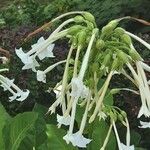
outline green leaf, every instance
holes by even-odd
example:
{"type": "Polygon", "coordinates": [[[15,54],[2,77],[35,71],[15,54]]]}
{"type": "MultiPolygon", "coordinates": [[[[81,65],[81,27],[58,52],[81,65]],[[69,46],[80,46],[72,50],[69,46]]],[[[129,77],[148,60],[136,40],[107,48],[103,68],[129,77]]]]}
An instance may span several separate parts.
{"type": "Polygon", "coordinates": [[[0,121],[0,149],[3,150],[5,149],[4,139],[3,134],[4,134],[3,130],[7,120],[10,119],[10,116],[9,116],[4,108],[0,102],[0,116],[1,114],[0,121]]]}
{"type": "MultiPolygon", "coordinates": [[[[90,132],[89,133],[91,137],[90,137],[92,140],[90,144],[88,146],[88,150],[100,150],[100,148],[101,148],[103,144],[109,129],[109,127],[106,122],[105,123],[102,119],[101,121],[95,120],[93,124],[92,122],[90,129],[89,130],[90,132]]],[[[107,150],[116,150],[116,142],[115,137],[112,131],[108,142],[108,143],[106,147],[107,150]]]]}
{"type": "Polygon", "coordinates": [[[53,125],[47,125],[47,133],[46,131],[48,138],[48,149],[53,150],[75,150],[77,149],[70,144],[68,146],[65,141],[64,142],[63,137],[66,133],[66,131],[62,129],[58,129],[57,126],[53,125]]]}
{"type": "Polygon", "coordinates": [[[12,120],[9,126],[9,149],[13,150],[17,150],[21,142],[27,135],[28,131],[32,129],[38,117],[38,114],[33,112],[26,112],[22,114],[18,114],[16,117],[15,116],[12,120]]]}

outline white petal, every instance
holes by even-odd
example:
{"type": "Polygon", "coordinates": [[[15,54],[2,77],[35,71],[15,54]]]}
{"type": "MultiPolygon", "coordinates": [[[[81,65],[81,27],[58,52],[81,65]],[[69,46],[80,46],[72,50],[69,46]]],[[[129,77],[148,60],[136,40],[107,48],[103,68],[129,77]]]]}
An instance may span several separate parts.
{"type": "Polygon", "coordinates": [[[135,149],[134,146],[135,145],[127,146],[122,143],[120,143],[122,150],[134,150],[135,149]]]}
{"type": "Polygon", "coordinates": [[[70,115],[66,116],[67,117],[61,116],[57,114],[57,120],[58,124],[62,124],[66,126],[70,125],[71,118],[70,115]]]}
{"type": "Polygon", "coordinates": [[[28,55],[27,54],[23,52],[22,48],[18,49],[15,49],[15,51],[17,55],[21,60],[24,64],[31,62],[30,61],[30,59],[28,55]]]}
{"type": "Polygon", "coordinates": [[[149,86],[150,84],[150,79],[148,82],[149,86]]]}
{"type": "Polygon", "coordinates": [[[58,98],[60,96],[62,88],[62,85],[59,86],[55,89],[54,90],[55,95],[56,93],[56,98],[58,98]]]}
{"type": "Polygon", "coordinates": [[[62,138],[66,141],[67,145],[68,144],[73,140],[73,135],[68,133],[62,138]]]}
{"type": "Polygon", "coordinates": [[[79,133],[81,132],[75,132],[77,133],[73,134],[73,139],[71,139],[71,143],[75,146],[82,148],[86,148],[86,145],[90,143],[91,141],[91,139],[89,139],[85,138],[82,134],[79,133]]]}
{"type": "Polygon", "coordinates": [[[141,126],[138,127],[140,128],[150,128],[150,122],[144,122],[140,121],[141,126]]]}
{"type": "Polygon", "coordinates": [[[17,94],[13,94],[15,95],[9,97],[9,102],[11,102],[17,98],[17,94]]]}
{"type": "Polygon", "coordinates": [[[90,92],[89,88],[87,88],[84,84],[83,89],[83,90],[81,94],[81,98],[88,98],[89,92],[90,92]]]}
{"type": "MultiPolygon", "coordinates": [[[[4,83],[6,83],[8,87],[12,87],[11,86],[14,81],[14,79],[11,80],[6,77],[7,78],[4,78],[8,80],[4,83]]],[[[2,83],[0,86],[3,87],[4,91],[8,90],[7,89],[2,83]]]]}
{"type": "Polygon", "coordinates": [[[54,49],[55,44],[50,44],[46,49],[42,50],[41,51],[38,55],[39,59],[42,60],[47,57],[55,57],[53,54],[52,50],[54,49]]]}
{"type": "Polygon", "coordinates": [[[40,65],[39,64],[33,56],[30,56],[31,60],[30,62],[25,64],[22,69],[23,70],[32,69],[32,71],[36,72],[36,71],[35,67],[39,67],[40,65]]]}
{"type": "Polygon", "coordinates": [[[16,94],[19,96],[21,97],[16,99],[18,101],[24,101],[28,96],[30,92],[29,90],[25,90],[27,91],[22,91],[16,94]]]}
{"type": "Polygon", "coordinates": [[[40,45],[45,41],[44,37],[42,37],[38,39],[37,43],[36,43],[31,46],[33,48],[31,49],[35,49],[39,48],[40,45]]]}
{"type": "Polygon", "coordinates": [[[37,73],[37,80],[42,82],[45,83],[46,83],[46,74],[42,71],[38,70],[37,73]]]}
{"type": "Polygon", "coordinates": [[[150,112],[147,107],[142,105],[141,107],[137,118],[139,118],[143,115],[146,117],[150,117],[150,112]]]}
{"type": "Polygon", "coordinates": [[[83,81],[78,78],[73,78],[71,82],[72,89],[71,96],[75,97],[79,97],[78,98],[82,95],[82,92],[84,88],[83,81]]]}

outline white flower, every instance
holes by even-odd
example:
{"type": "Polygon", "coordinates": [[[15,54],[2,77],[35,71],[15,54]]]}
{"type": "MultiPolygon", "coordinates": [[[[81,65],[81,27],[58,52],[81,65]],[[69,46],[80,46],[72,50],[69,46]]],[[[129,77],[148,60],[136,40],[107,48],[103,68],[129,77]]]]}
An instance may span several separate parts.
{"type": "Polygon", "coordinates": [[[147,107],[147,106],[142,105],[141,107],[137,118],[139,118],[143,115],[146,117],[150,117],[150,112],[147,107]]]}
{"type": "Polygon", "coordinates": [[[54,88],[54,93],[56,94],[56,98],[57,100],[60,95],[61,95],[62,85],[59,85],[55,90],[54,88]]]}
{"type": "Polygon", "coordinates": [[[83,136],[80,132],[75,132],[77,133],[72,134],[71,142],[73,146],[76,146],[82,148],[86,148],[86,145],[90,143],[91,141],[91,139],[88,139],[83,136]]]}
{"type": "Polygon", "coordinates": [[[23,70],[32,69],[32,71],[36,72],[36,71],[35,67],[39,67],[40,66],[38,62],[36,60],[34,56],[30,56],[29,61],[26,63],[25,64],[22,69],[23,70]]]}
{"type": "Polygon", "coordinates": [[[38,70],[37,73],[37,80],[42,82],[45,83],[46,83],[46,73],[45,75],[44,71],[42,71],[38,70]]]}
{"type": "Polygon", "coordinates": [[[150,122],[146,122],[140,121],[141,126],[138,127],[140,128],[150,128],[150,122]]]}
{"type": "Polygon", "coordinates": [[[18,92],[17,95],[19,98],[16,98],[17,101],[24,101],[28,96],[30,92],[29,90],[23,91],[22,90],[18,92]]]}
{"type": "Polygon", "coordinates": [[[63,138],[66,142],[68,145],[73,139],[73,135],[68,132],[63,138]]]}
{"type": "Polygon", "coordinates": [[[48,46],[44,46],[47,44],[47,40],[44,39],[44,37],[41,37],[37,42],[37,43],[31,46],[33,49],[37,49],[37,52],[40,52],[36,55],[38,56],[40,60],[42,60],[46,57],[56,57],[54,56],[52,51],[53,51],[55,44],[51,44],[48,46]]]}
{"type": "Polygon", "coordinates": [[[30,90],[23,91],[17,86],[12,82],[15,80],[11,80],[6,77],[3,77],[1,74],[0,76],[0,82],[3,84],[1,85],[5,90],[9,90],[11,92],[12,96],[9,97],[10,101],[17,100],[17,101],[21,101],[25,100],[28,96],[30,92],[28,91],[30,90]]]}
{"type": "Polygon", "coordinates": [[[62,124],[66,126],[70,125],[71,118],[70,115],[66,116],[67,117],[61,116],[57,114],[57,120],[58,124],[62,125],[60,124],[62,124]]]}
{"type": "Polygon", "coordinates": [[[134,145],[129,146],[125,145],[122,143],[120,143],[122,150],[134,150],[134,148],[135,150],[134,145]]]}
{"type": "Polygon", "coordinates": [[[26,53],[23,52],[22,47],[18,49],[15,49],[15,51],[17,55],[21,60],[24,64],[31,62],[30,61],[30,56],[26,53]]]}
{"type": "Polygon", "coordinates": [[[46,57],[50,57],[51,58],[55,57],[52,51],[53,51],[55,44],[50,44],[46,49],[41,51],[38,55],[39,59],[42,60],[46,57]]]}
{"type": "Polygon", "coordinates": [[[148,82],[149,86],[150,84],[150,79],[148,82]]]}
{"type": "MultiPolygon", "coordinates": [[[[7,78],[6,85],[7,83],[8,87],[11,87],[11,84],[14,83],[14,79],[10,80],[10,79],[7,78]],[[7,81],[9,80],[9,82],[7,81]]],[[[0,86],[3,87],[4,91],[9,90],[3,85],[5,84],[1,84],[0,86]]]]}
{"type": "Polygon", "coordinates": [[[77,77],[78,78],[72,78],[71,84],[72,88],[71,96],[78,98],[80,97],[84,98],[88,98],[87,97],[89,93],[89,89],[84,85],[82,80],[81,79],[77,77]]]}

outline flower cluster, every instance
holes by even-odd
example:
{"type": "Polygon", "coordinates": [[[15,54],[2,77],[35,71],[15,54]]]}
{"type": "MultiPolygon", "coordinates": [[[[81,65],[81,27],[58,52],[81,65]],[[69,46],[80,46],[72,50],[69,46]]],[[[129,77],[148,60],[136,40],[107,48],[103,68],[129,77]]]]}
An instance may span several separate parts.
{"type": "MultiPolygon", "coordinates": [[[[110,22],[100,30],[97,27],[93,15],[87,12],[75,12],[71,13],[67,13],[52,20],[53,22],[68,15],[79,14],[79,15],[65,21],[45,40],[42,36],[37,43],[31,46],[31,50],[25,53],[21,48],[16,50],[17,55],[24,64],[23,69],[31,69],[37,73],[37,80],[46,84],[46,74],[58,65],[65,63],[64,73],[62,79],[53,89],[56,95],[56,100],[50,107],[48,111],[50,113],[57,113],[56,107],[60,106],[63,114],[57,114],[58,128],[62,125],[69,126],[69,129],[67,133],[63,138],[69,145],[70,142],[74,146],[84,148],[93,140],[86,137],[84,130],[87,122],[92,123],[98,116],[100,120],[109,119],[110,127],[107,135],[101,150],[104,150],[107,144],[111,130],[114,129],[118,145],[119,150],[134,150],[134,146],[130,144],[130,130],[128,120],[125,114],[121,110],[117,111],[113,106],[107,106],[105,103],[105,99],[108,95],[109,84],[112,78],[116,74],[123,74],[127,79],[131,80],[136,87],[137,91],[127,88],[120,88],[117,90],[127,90],[140,95],[142,104],[138,117],[139,118],[143,115],[150,118],[150,96],[149,82],[146,77],[144,70],[149,71],[150,73],[150,67],[142,61],[143,60],[134,47],[131,38],[134,38],[150,49],[150,45],[136,36],[117,26],[121,20],[129,18],[127,17],[114,20],[110,22]],[[43,71],[35,69],[40,65],[36,59],[37,56],[41,60],[47,57],[54,58],[53,51],[55,41],[63,37],[68,38],[70,46],[67,58],[64,60],[51,65],[43,71]],[[127,127],[126,144],[121,143],[115,124],[118,120],[127,127]],[[74,133],[74,126],[76,119],[76,112],[79,105],[84,108],[84,113],[78,131],[74,133]],[[99,89],[98,82],[105,78],[103,85],[99,89]],[[127,67],[130,70],[132,77],[126,71],[127,67]],[[71,23],[71,27],[63,29],[65,26],[71,23]],[[132,67],[136,65],[136,70],[132,67]]],[[[17,94],[13,94],[20,100],[20,92],[14,85],[12,80],[7,83],[17,90],[17,94]]],[[[143,128],[149,127],[149,123],[140,122],[143,128]]],[[[5,80],[5,84],[9,80],[5,78],[1,79],[5,80]]]]}

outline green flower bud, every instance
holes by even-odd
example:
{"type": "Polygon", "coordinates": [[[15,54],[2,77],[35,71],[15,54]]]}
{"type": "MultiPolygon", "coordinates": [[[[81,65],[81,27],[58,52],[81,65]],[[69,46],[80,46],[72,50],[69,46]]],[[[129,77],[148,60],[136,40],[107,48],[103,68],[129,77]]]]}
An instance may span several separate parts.
{"type": "Polygon", "coordinates": [[[85,30],[78,33],[78,44],[79,46],[83,46],[86,42],[86,35],[87,35],[85,30]]]}
{"type": "Polygon", "coordinates": [[[83,26],[79,25],[75,25],[71,27],[70,27],[68,31],[68,34],[74,35],[75,34],[84,28],[83,26]]]}
{"type": "Polygon", "coordinates": [[[118,24],[118,21],[116,20],[112,20],[112,21],[107,24],[107,25],[102,28],[102,35],[101,33],[102,38],[105,36],[107,36],[111,34],[114,29],[115,29],[118,24]]]}
{"type": "Polygon", "coordinates": [[[125,118],[127,117],[127,115],[125,111],[121,111],[121,115],[125,118]]]}
{"type": "Polygon", "coordinates": [[[75,18],[74,16],[74,20],[76,23],[80,23],[84,22],[84,18],[81,16],[76,16],[75,18]]]}
{"type": "Polygon", "coordinates": [[[116,114],[115,114],[111,111],[109,114],[112,121],[117,121],[117,117],[116,114]]]}
{"type": "Polygon", "coordinates": [[[133,60],[138,61],[143,59],[141,57],[136,50],[132,49],[130,49],[129,54],[133,60]]]}
{"type": "Polygon", "coordinates": [[[116,94],[120,92],[120,89],[111,89],[110,93],[113,95],[114,94],[116,94]]]}
{"type": "Polygon", "coordinates": [[[129,35],[125,34],[124,33],[121,37],[121,40],[126,43],[126,44],[130,46],[132,43],[132,41],[129,35]]]}
{"type": "Polygon", "coordinates": [[[118,70],[119,65],[119,61],[117,57],[115,60],[114,58],[114,60],[111,67],[113,71],[114,70],[118,70]]]}
{"type": "Polygon", "coordinates": [[[91,22],[95,25],[96,25],[94,16],[90,13],[89,12],[85,12],[83,15],[83,17],[87,20],[91,22]]]}
{"type": "Polygon", "coordinates": [[[109,52],[105,57],[102,63],[103,66],[108,66],[106,65],[110,62],[111,56],[111,54],[109,52]]]}
{"type": "Polygon", "coordinates": [[[123,28],[119,27],[118,27],[114,30],[115,32],[115,33],[119,35],[123,35],[125,32],[125,30],[123,28]]]}
{"type": "Polygon", "coordinates": [[[96,48],[99,49],[103,49],[105,45],[105,42],[103,40],[99,39],[96,41],[96,48]]]}
{"type": "Polygon", "coordinates": [[[119,50],[117,54],[117,55],[121,62],[122,61],[123,63],[127,63],[129,61],[128,56],[128,55],[120,50],[119,50]]]}

